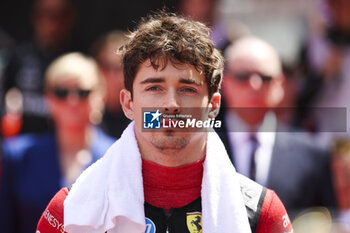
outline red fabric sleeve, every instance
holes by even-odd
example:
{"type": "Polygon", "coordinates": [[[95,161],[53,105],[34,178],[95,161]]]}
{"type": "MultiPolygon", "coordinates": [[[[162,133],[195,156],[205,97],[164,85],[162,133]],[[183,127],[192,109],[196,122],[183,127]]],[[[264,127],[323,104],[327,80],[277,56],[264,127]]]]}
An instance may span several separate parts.
{"type": "Polygon", "coordinates": [[[274,191],[268,189],[263,203],[258,225],[257,229],[257,233],[293,233],[293,228],[290,220],[285,208],[283,204],[277,195],[274,191]]]}
{"type": "Polygon", "coordinates": [[[50,202],[39,220],[37,228],[36,233],[64,233],[63,217],[64,215],[64,201],[68,194],[68,189],[66,188],[62,188],[53,198],[50,202]]]}

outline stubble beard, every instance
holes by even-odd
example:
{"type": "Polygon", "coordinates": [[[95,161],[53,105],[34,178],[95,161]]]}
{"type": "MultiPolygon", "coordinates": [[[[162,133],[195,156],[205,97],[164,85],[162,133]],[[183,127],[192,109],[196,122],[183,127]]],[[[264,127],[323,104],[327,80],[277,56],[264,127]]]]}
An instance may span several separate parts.
{"type": "Polygon", "coordinates": [[[163,152],[177,152],[183,150],[189,143],[189,139],[183,136],[179,135],[175,135],[174,132],[165,132],[161,135],[152,135],[151,140],[151,144],[159,150],[163,152]]]}

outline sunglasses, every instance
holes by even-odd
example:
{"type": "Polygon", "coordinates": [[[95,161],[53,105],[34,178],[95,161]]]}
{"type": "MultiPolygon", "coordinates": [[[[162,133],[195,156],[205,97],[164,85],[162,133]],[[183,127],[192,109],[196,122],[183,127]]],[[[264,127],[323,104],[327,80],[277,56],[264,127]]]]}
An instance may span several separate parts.
{"type": "Polygon", "coordinates": [[[54,96],[58,99],[63,100],[67,98],[68,96],[69,95],[78,97],[82,100],[87,99],[87,98],[91,92],[91,90],[76,89],[58,88],[54,88],[52,92],[53,92],[54,96]]]}
{"type": "Polygon", "coordinates": [[[260,77],[264,84],[265,83],[269,83],[274,78],[271,76],[262,74],[258,72],[239,72],[237,73],[232,73],[231,76],[235,78],[237,80],[241,82],[245,82],[249,81],[249,80],[252,75],[256,75],[260,77]]]}

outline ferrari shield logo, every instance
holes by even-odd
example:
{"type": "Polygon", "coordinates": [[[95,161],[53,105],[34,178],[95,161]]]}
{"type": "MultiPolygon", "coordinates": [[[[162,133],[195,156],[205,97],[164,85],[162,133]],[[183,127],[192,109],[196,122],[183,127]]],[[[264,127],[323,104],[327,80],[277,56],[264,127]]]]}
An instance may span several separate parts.
{"type": "Polygon", "coordinates": [[[202,213],[200,212],[190,212],[192,213],[187,213],[187,226],[190,233],[202,233],[202,213]]]}

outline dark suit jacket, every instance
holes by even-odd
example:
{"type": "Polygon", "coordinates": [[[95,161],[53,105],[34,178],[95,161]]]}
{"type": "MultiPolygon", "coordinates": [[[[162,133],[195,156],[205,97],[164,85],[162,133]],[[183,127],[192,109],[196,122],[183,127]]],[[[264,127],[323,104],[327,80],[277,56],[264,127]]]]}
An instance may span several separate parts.
{"type": "MultiPolygon", "coordinates": [[[[284,204],[289,213],[292,217],[302,209],[314,206],[325,206],[333,208],[336,206],[330,169],[330,153],[320,148],[313,143],[313,140],[304,133],[288,132],[283,132],[277,132],[271,160],[270,169],[266,187],[275,190],[278,195],[284,204]]],[[[234,165],[235,163],[232,158],[233,149],[230,144],[227,132],[223,121],[224,128],[218,131],[218,133],[224,143],[231,160],[234,165]]],[[[218,119],[223,119],[222,114],[218,119]]]]}

